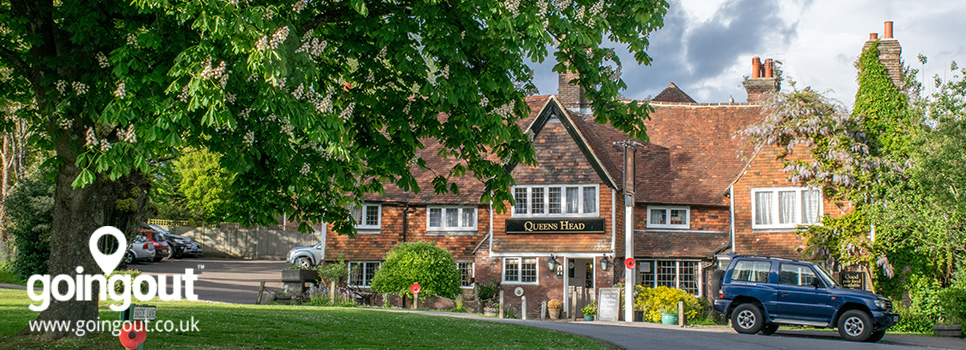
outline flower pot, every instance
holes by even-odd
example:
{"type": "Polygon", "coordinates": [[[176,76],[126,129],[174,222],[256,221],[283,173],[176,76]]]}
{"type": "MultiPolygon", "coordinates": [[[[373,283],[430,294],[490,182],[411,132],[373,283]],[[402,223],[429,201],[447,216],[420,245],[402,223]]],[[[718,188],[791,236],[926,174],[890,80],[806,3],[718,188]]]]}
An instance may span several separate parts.
{"type": "Polygon", "coordinates": [[[642,311],[633,311],[633,322],[644,322],[643,317],[644,319],[644,312],[642,311]]]}
{"type": "Polygon", "coordinates": [[[663,313],[661,317],[661,323],[664,324],[671,325],[675,325],[679,323],[679,318],[677,314],[675,314],[663,313]]]}
{"type": "Polygon", "coordinates": [[[318,271],[312,270],[290,269],[282,270],[281,277],[282,282],[294,283],[307,282],[313,282],[319,279],[318,271]]]}
{"type": "Polygon", "coordinates": [[[594,315],[583,315],[584,321],[594,321],[594,315]]]}
{"type": "Polygon", "coordinates": [[[558,320],[560,314],[561,308],[549,308],[548,311],[549,316],[551,320],[558,320]]]}
{"type": "Polygon", "coordinates": [[[484,310],[484,316],[498,316],[498,308],[484,307],[483,312],[484,310]]]}
{"type": "Polygon", "coordinates": [[[962,337],[962,325],[934,325],[933,328],[935,335],[941,337],[951,337],[958,338],[962,337]]]}

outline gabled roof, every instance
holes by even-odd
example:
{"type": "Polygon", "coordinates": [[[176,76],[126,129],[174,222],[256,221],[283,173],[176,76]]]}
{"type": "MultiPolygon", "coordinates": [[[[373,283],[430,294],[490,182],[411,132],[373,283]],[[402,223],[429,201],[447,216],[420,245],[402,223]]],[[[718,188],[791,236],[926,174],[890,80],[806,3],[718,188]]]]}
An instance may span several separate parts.
{"type": "Polygon", "coordinates": [[[652,101],[663,102],[690,103],[695,103],[697,102],[687,94],[680,89],[672,82],[670,85],[652,99],[652,101]]]}

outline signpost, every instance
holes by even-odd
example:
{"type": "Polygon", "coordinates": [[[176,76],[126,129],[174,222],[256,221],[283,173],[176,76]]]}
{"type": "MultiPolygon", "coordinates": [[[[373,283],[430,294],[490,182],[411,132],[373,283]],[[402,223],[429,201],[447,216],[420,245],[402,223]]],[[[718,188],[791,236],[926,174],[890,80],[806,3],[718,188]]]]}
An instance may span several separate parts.
{"type": "Polygon", "coordinates": [[[156,319],[157,307],[148,305],[132,305],[126,310],[121,311],[120,318],[123,321],[132,321],[132,323],[141,322],[141,330],[129,327],[126,332],[122,332],[122,343],[126,348],[133,349],[144,349],[143,343],[146,336],[143,322],[156,319]],[[129,335],[128,339],[123,338],[129,335]]]}
{"type": "Polygon", "coordinates": [[[421,290],[421,286],[417,283],[413,283],[410,287],[410,291],[413,293],[414,297],[414,309],[418,309],[418,295],[421,290]]]}
{"type": "Polygon", "coordinates": [[[620,300],[621,291],[620,288],[601,288],[599,293],[598,304],[598,320],[603,321],[615,321],[619,320],[620,300]]]}
{"type": "Polygon", "coordinates": [[[625,259],[625,264],[627,269],[632,270],[634,269],[636,263],[635,262],[634,258],[630,257],[629,257],[625,259]]]}

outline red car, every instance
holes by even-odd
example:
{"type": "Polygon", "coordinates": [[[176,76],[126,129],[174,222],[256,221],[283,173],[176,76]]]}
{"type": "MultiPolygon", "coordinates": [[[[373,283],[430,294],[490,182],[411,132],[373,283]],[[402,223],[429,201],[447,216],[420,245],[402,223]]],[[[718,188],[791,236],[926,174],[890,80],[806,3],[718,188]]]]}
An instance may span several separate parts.
{"type": "Polygon", "coordinates": [[[152,229],[152,228],[145,226],[139,229],[140,234],[144,235],[146,241],[154,244],[155,254],[153,261],[158,262],[165,258],[169,258],[171,253],[170,247],[162,233],[152,229]]]}

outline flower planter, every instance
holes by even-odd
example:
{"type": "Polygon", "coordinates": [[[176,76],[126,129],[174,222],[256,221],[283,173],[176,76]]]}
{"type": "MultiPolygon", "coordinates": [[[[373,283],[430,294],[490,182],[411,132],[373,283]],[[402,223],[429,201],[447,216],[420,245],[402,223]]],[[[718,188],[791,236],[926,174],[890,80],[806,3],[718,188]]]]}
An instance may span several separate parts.
{"type": "Polygon", "coordinates": [[[484,316],[498,316],[498,309],[496,308],[484,307],[483,312],[484,310],[484,316]]]}
{"type": "Polygon", "coordinates": [[[642,311],[633,311],[633,322],[644,322],[644,312],[642,311]]]}
{"type": "Polygon", "coordinates": [[[548,308],[548,313],[551,321],[552,320],[558,320],[559,318],[560,313],[561,309],[559,308],[548,308]]]}
{"type": "Polygon", "coordinates": [[[675,325],[679,323],[679,318],[677,314],[673,314],[663,313],[661,317],[661,322],[662,324],[671,325],[675,325]]]}
{"type": "Polygon", "coordinates": [[[583,315],[584,321],[594,321],[594,315],[583,315]]]}
{"type": "Polygon", "coordinates": [[[935,335],[941,337],[947,337],[962,338],[962,325],[934,325],[933,328],[935,335]]]}
{"type": "Polygon", "coordinates": [[[296,283],[313,282],[319,279],[318,271],[312,270],[290,269],[285,269],[287,270],[282,270],[281,277],[282,282],[292,283],[296,283]]]}

